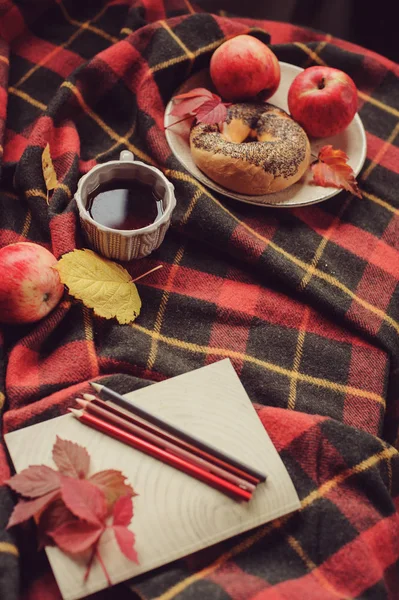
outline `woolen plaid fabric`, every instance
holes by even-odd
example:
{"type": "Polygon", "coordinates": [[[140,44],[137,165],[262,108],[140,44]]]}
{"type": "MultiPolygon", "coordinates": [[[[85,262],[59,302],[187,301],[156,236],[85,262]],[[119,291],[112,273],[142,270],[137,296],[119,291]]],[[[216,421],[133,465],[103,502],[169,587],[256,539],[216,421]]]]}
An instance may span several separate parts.
{"type": "MultiPolygon", "coordinates": [[[[30,327],[4,327],[0,334],[0,401],[3,406],[2,433],[65,413],[77,394],[89,390],[89,380],[100,380],[123,393],[229,356],[290,474],[303,504],[301,510],[251,532],[134,580],[135,597],[147,600],[248,600],[360,598],[369,600],[399,598],[399,460],[395,444],[399,422],[398,304],[399,252],[399,67],[380,56],[323,34],[278,23],[234,19],[199,12],[189,1],[123,0],[79,2],[74,0],[2,1],[0,7],[0,139],[3,152],[0,195],[0,246],[29,239],[50,249],[56,256],[85,245],[79,228],[73,196],[79,176],[97,164],[117,157],[122,149],[130,149],[137,158],[162,169],[175,186],[177,202],[172,225],[161,248],[150,257],[125,265],[134,277],[161,263],[164,267],[137,284],[144,304],[140,317],[129,327],[98,318],[68,295],[46,319],[30,327]],[[271,45],[280,60],[304,67],[321,63],[345,70],[359,87],[359,112],[367,133],[367,160],[359,177],[362,199],[344,192],[319,205],[287,210],[244,205],[217,195],[200,185],[171,154],[163,130],[163,112],[174,90],[192,73],[207,66],[212,53],[227,37],[248,32],[271,45]],[[48,142],[60,182],[47,206],[40,155],[48,142]]],[[[36,554],[33,526],[4,530],[15,499],[4,485],[0,489],[0,599],[55,600],[60,595],[43,553],[36,554]]],[[[11,474],[4,445],[0,446],[0,484],[11,474]]],[[[121,599],[133,597],[123,585],[96,596],[121,599]]]]}

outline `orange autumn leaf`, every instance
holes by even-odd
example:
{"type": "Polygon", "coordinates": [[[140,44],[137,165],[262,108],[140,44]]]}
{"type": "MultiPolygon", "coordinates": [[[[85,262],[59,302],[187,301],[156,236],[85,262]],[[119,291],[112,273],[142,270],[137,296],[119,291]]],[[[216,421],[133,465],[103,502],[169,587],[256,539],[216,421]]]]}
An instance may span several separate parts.
{"type": "Polygon", "coordinates": [[[347,163],[348,157],[344,151],[338,149],[334,149],[331,144],[322,147],[319,153],[317,162],[312,165],[313,179],[311,183],[325,187],[334,187],[344,189],[361,198],[361,194],[353,170],[347,163]]]}

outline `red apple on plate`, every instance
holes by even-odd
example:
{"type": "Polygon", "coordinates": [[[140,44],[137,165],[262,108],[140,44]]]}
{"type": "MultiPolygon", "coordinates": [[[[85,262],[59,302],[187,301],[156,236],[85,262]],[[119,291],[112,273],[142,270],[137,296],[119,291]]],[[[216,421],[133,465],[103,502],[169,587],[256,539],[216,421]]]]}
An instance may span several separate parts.
{"type": "Polygon", "coordinates": [[[57,262],[56,258],[48,250],[37,244],[26,242],[20,242],[3,247],[0,251],[0,322],[7,323],[31,323],[39,320],[47,315],[58,303],[64,292],[64,287],[60,280],[58,272],[52,268],[57,262]]]}
{"type": "Polygon", "coordinates": [[[256,99],[264,101],[274,94],[280,82],[280,66],[276,55],[261,41],[249,35],[239,35],[225,42],[213,53],[210,64],[210,74],[217,91],[224,100],[233,101],[256,99]]]}
{"type": "Polygon", "coordinates": [[[340,70],[324,66],[314,66],[306,69],[294,78],[288,93],[288,104],[291,115],[305,130],[308,135],[318,138],[329,137],[342,131],[352,122],[357,110],[357,89],[353,81],[347,74],[340,70]]]}

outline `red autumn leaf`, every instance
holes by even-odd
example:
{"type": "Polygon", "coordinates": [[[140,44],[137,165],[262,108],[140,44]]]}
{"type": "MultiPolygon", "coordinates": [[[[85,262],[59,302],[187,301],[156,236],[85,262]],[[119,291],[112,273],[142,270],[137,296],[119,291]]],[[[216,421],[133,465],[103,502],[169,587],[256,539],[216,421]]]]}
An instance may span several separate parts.
{"type": "Polygon", "coordinates": [[[212,98],[212,93],[208,90],[204,88],[196,88],[188,92],[178,95],[173,98],[173,102],[176,103],[177,100],[179,104],[175,104],[171,112],[171,115],[179,117],[182,117],[186,115],[193,114],[203,103],[212,98]]]}
{"type": "Polygon", "coordinates": [[[197,110],[207,99],[203,97],[199,97],[197,98],[193,98],[189,100],[181,102],[172,109],[170,113],[173,116],[179,117],[183,117],[191,115],[194,115],[197,110]]]}
{"type": "Polygon", "coordinates": [[[56,471],[44,465],[37,465],[30,467],[8,481],[8,485],[17,492],[30,498],[20,500],[14,509],[7,527],[11,527],[29,519],[34,516],[38,527],[39,543],[41,547],[55,543],[62,550],[74,555],[91,549],[91,555],[86,572],[85,579],[89,575],[93,560],[97,557],[109,584],[112,584],[105,565],[99,554],[98,543],[103,532],[107,529],[113,529],[121,551],[130,559],[137,562],[137,554],[134,548],[135,539],[133,534],[127,527],[132,518],[133,512],[132,498],[136,494],[124,475],[119,471],[111,469],[102,471],[86,479],[89,470],[90,458],[86,449],[73,442],[57,438],[53,450],[53,459],[60,471],[56,471]],[[107,509],[113,516],[113,525],[106,526],[107,509]]]}
{"type": "Polygon", "coordinates": [[[58,472],[44,465],[33,465],[10,478],[6,483],[16,492],[27,497],[35,498],[59,488],[60,486],[60,476],[58,472]]]}
{"type": "Polygon", "coordinates": [[[199,87],[201,88],[193,88],[193,89],[189,91],[176,96],[175,95],[173,99],[174,101],[179,100],[183,100],[197,97],[202,96],[210,98],[213,94],[208,89],[199,87]]]}
{"type": "Polygon", "coordinates": [[[352,168],[347,164],[348,156],[341,150],[333,148],[331,144],[322,147],[319,153],[317,162],[312,165],[313,179],[311,183],[325,187],[332,187],[344,189],[361,198],[361,194],[352,168]]]}
{"type": "Polygon", "coordinates": [[[197,122],[202,122],[208,124],[218,123],[225,120],[227,112],[226,106],[218,95],[212,93],[208,90],[204,88],[195,88],[189,92],[174,97],[173,102],[179,101],[179,103],[172,108],[171,115],[179,117],[187,117],[195,114],[197,122]]]}
{"type": "Polygon", "coordinates": [[[78,518],[91,523],[99,524],[104,520],[107,512],[106,502],[104,493],[100,488],[88,481],[70,478],[65,478],[62,483],[61,491],[63,500],[68,509],[78,518]]]}
{"type": "Polygon", "coordinates": [[[132,497],[137,495],[129,484],[126,483],[126,478],[120,471],[109,469],[94,474],[87,479],[89,481],[99,487],[104,492],[108,509],[111,509],[116,501],[123,496],[127,496],[132,497]]]}
{"type": "Polygon", "coordinates": [[[73,554],[81,553],[87,550],[97,542],[104,530],[104,526],[99,523],[90,523],[77,520],[69,522],[63,524],[56,529],[48,532],[48,535],[52,537],[59,548],[64,551],[73,554]]]}
{"type": "Polygon", "coordinates": [[[59,492],[58,490],[54,490],[40,497],[30,500],[25,500],[21,499],[14,508],[7,525],[7,529],[28,520],[42,511],[57,496],[59,492]]]}
{"type": "Polygon", "coordinates": [[[129,525],[133,515],[133,506],[131,497],[127,496],[122,497],[115,503],[113,511],[113,521],[112,528],[114,532],[116,540],[121,550],[126,557],[132,561],[138,563],[138,559],[137,554],[134,548],[135,538],[134,534],[126,527],[129,525]]]}
{"type": "Polygon", "coordinates": [[[129,525],[133,516],[133,504],[130,496],[126,496],[119,498],[115,504],[113,510],[113,526],[125,526],[129,525]]]}
{"type": "Polygon", "coordinates": [[[196,117],[197,121],[202,123],[209,124],[219,123],[225,121],[227,113],[226,107],[221,101],[220,97],[213,95],[213,98],[203,103],[199,108],[196,113],[196,117]]]}
{"type": "Polygon", "coordinates": [[[127,527],[121,526],[113,526],[115,537],[120,549],[127,558],[134,562],[139,563],[138,558],[136,550],[134,549],[135,537],[133,533],[127,527]]]}
{"type": "Polygon", "coordinates": [[[65,506],[64,502],[61,498],[57,498],[49,504],[41,514],[37,524],[38,536],[38,550],[42,549],[45,545],[53,545],[54,541],[48,536],[48,532],[56,529],[65,523],[73,521],[78,521],[77,517],[65,506]]]}
{"type": "Polygon", "coordinates": [[[55,463],[61,474],[72,477],[83,479],[87,476],[90,462],[90,456],[85,448],[71,441],[62,439],[57,436],[56,441],[53,447],[53,451],[52,456],[55,463]]]}

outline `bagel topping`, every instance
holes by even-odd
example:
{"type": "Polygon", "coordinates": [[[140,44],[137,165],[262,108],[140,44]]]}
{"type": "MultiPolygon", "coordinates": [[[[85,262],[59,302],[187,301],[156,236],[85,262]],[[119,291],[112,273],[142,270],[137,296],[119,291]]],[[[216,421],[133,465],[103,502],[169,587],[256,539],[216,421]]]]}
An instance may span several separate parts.
{"type": "Polygon", "coordinates": [[[192,136],[192,144],[198,148],[216,154],[220,153],[233,158],[242,160],[262,168],[266,171],[284,177],[290,177],[298,170],[298,166],[305,160],[308,141],[304,131],[286,112],[268,103],[241,103],[232,105],[228,108],[226,121],[221,132],[218,125],[197,124],[193,129],[192,136]]]}

